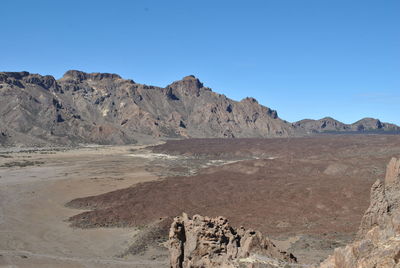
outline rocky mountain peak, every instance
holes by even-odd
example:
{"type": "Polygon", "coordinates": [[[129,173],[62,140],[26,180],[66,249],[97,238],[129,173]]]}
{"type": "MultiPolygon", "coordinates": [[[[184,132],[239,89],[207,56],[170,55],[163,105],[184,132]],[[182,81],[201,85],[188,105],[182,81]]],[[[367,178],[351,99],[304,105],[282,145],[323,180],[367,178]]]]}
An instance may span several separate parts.
{"type": "Polygon", "coordinates": [[[54,77],[49,75],[43,76],[36,74],[31,74],[23,78],[23,82],[24,81],[27,83],[34,84],[42,87],[46,89],[53,88],[57,88],[57,83],[54,77]]]}
{"type": "Polygon", "coordinates": [[[334,118],[327,116],[319,120],[323,121],[321,120],[328,121],[338,121],[334,119],[334,118]]]}
{"type": "Polygon", "coordinates": [[[61,79],[62,80],[72,80],[81,81],[86,79],[86,75],[88,75],[84,72],[76,70],[68,70],[63,76],[61,79]]]}
{"type": "Polygon", "coordinates": [[[379,119],[371,118],[364,118],[354,123],[354,125],[356,125],[358,130],[378,129],[380,129],[384,127],[384,125],[379,119]]]}
{"type": "Polygon", "coordinates": [[[366,117],[364,118],[363,118],[356,122],[354,123],[369,122],[376,122],[381,120],[374,118],[370,117],[366,117]]]}
{"type": "Polygon", "coordinates": [[[20,72],[0,72],[0,82],[4,82],[8,84],[12,84],[17,86],[19,87],[23,87],[22,83],[26,83],[36,85],[42,87],[46,89],[52,88],[56,88],[57,84],[55,79],[52,75],[47,75],[43,76],[38,74],[32,74],[28,72],[24,71],[20,72]]]}
{"type": "Polygon", "coordinates": [[[200,81],[193,75],[187,75],[189,76],[185,76],[182,80],[195,80],[200,81]]]}
{"type": "Polygon", "coordinates": [[[68,70],[61,79],[62,80],[72,80],[80,82],[84,80],[93,80],[97,81],[105,79],[113,79],[113,80],[117,79],[121,79],[121,76],[111,73],[86,73],[82,71],[74,70],[68,70]]]}
{"type": "Polygon", "coordinates": [[[205,87],[201,81],[193,75],[188,75],[183,78],[183,79],[176,81],[171,84],[167,86],[167,88],[171,88],[182,94],[186,95],[187,96],[200,96],[201,91],[211,91],[209,88],[205,87]]]}
{"type": "Polygon", "coordinates": [[[27,76],[31,74],[30,73],[25,71],[20,71],[22,72],[0,72],[0,76],[1,74],[2,76],[16,79],[22,79],[22,78],[27,76]]]}
{"type": "Polygon", "coordinates": [[[29,74],[28,72],[0,72],[0,83],[4,83],[9,85],[12,86],[16,86],[22,88],[23,86],[20,80],[21,80],[25,77],[30,75],[29,74]]]}
{"type": "Polygon", "coordinates": [[[258,104],[258,102],[255,98],[251,97],[247,97],[243,99],[239,102],[244,102],[258,104]]]}

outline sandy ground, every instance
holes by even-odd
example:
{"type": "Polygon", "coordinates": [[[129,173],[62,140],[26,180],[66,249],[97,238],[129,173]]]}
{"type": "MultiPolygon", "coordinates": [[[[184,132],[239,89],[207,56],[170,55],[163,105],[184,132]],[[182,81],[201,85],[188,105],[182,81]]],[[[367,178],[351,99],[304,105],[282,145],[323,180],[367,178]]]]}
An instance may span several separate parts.
{"type": "Polygon", "coordinates": [[[71,228],[65,220],[80,211],[64,207],[64,204],[72,199],[83,196],[95,195],[130,186],[142,182],[156,180],[158,177],[145,170],[152,157],[132,157],[129,150],[138,148],[133,146],[124,147],[110,147],[86,148],[56,152],[51,151],[10,153],[4,154],[0,153],[0,166],[9,163],[10,167],[0,167],[0,261],[0,267],[167,267],[165,259],[159,260],[146,256],[138,256],[123,258],[115,257],[127,249],[130,245],[134,236],[138,231],[134,228],[113,228],[79,229],[71,228]],[[27,167],[13,167],[17,163],[25,163],[29,162],[27,167]]]}
{"type": "Polygon", "coordinates": [[[83,211],[66,207],[66,203],[76,198],[101,194],[119,189],[123,189],[144,182],[154,181],[170,175],[191,175],[203,167],[216,166],[230,163],[233,161],[199,159],[182,156],[173,156],[166,154],[153,153],[144,146],[94,146],[80,149],[20,149],[16,148],[0,149],[0,267],[149,267],[168,267],[166,249],[150,247],[143,253],[134,255],[124,254],[147,230],[141,226],[137,228],[96,228],[88,229],[72,228],[66,219],[83,211]]]}

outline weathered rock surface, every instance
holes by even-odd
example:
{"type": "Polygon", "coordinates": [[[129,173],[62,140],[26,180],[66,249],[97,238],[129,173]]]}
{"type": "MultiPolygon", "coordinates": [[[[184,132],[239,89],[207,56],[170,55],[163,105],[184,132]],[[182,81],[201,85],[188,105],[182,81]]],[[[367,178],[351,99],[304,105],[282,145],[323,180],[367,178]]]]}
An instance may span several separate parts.
{"type": "Polygon", "coordinates": [[[191,218],[184,214],[180,217],[176,217],[173,222],[170,229],[169,238],[170,263],[172,268],[206,267],[273,267],[296,263],[296,259],[293,255],[280,251],[269,239],[264,237],[260,232],[251,230],[246,230],[242,227],[235,229],[229,225],[227,219],[223,217],[211,218],[196,215],[191,218]]]}
{"type": "Polygon", "coordinates": [[[391,268],[400,267],[400,159],[393,158],[388,165],[384,183],[379,180],[372,186],[371,193],[371,203],[362,220],[357,240],[353,243],[343,248],[335,249],[334,254],[321,264],[319,268],[391,268]]]}

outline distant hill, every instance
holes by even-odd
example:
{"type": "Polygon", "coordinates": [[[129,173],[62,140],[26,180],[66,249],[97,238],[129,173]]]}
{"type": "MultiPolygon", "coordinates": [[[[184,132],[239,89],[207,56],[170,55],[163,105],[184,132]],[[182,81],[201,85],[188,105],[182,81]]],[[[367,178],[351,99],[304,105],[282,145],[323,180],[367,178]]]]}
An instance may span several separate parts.
{"type": "Polygon", "coordinates": [[[378,119],[370,118],[364,118],[354,123],[350,124],[346,124],[336,120],[330,117],[327,117],[317,120],[306,119],[295,122],[293,125],[298,131],[296,132],[302,131],[309,134],[312,133],[335,132],[365,132],[382,131],[380,132],[389,131],[400,131],[400,127],[396,125],[382,122],[378,119]]]}
{"type": "Polygon", "coordinates": [[[338,131],[380,129],[386,130],[400,129],[398,126],[381,122],[375,119],[364,119],[348,126],[330,118],[318,120],[303,120],[293,124],[279,118],[276,111],[259,104],[254,98],[246,98],[240,101],[232,100],[207,88],[195,76],[187,76],[164,87],[149,86],[125,79],[116,74],[102,73],[87,73],[71,69],[58,81],[54,77],[24,72],[0,72],[0,145],[42,146],[51,144],[64,145],[74,145],[82,143],[111,144],[128,144],[147,139],[174,138],[197,138],[220,137],[226,138],[243,137],[279,137],[302,135],[330,130],[338,131]]]}

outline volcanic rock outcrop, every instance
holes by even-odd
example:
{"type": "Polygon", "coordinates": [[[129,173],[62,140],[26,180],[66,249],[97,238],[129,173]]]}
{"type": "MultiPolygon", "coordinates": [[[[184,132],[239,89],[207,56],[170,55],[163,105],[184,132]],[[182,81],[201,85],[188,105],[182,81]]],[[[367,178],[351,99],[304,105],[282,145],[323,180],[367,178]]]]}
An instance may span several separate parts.
{"type": "Polygon", "coordinates": [[[395,268],[400,267],[400,159],[393,158],[388,165],[386,175],[384,182],[376,181],[372,187],[371,192],[371,202],[369,207],[363,217],[358,236],[355,242],[343,248],[335,249],[335,253],[321,264],[319,268],[395,268]]]}
{"type": "Polygon", "coordinates": [[[211,218],[196,215],[191,218],[184,214],[180,217],[176,217],[173,222],[170,229],[169,238],[170,263],[172,268],[193,268],[224,267],[228,268],[232,267],[274,267],[297,262],[293,255],[281,251],[267,238],[263,236],[260,232],[251,230],[246,230],[242,227],[235,229],[229,225],[227,219],[223,217],[211,218]]]}

